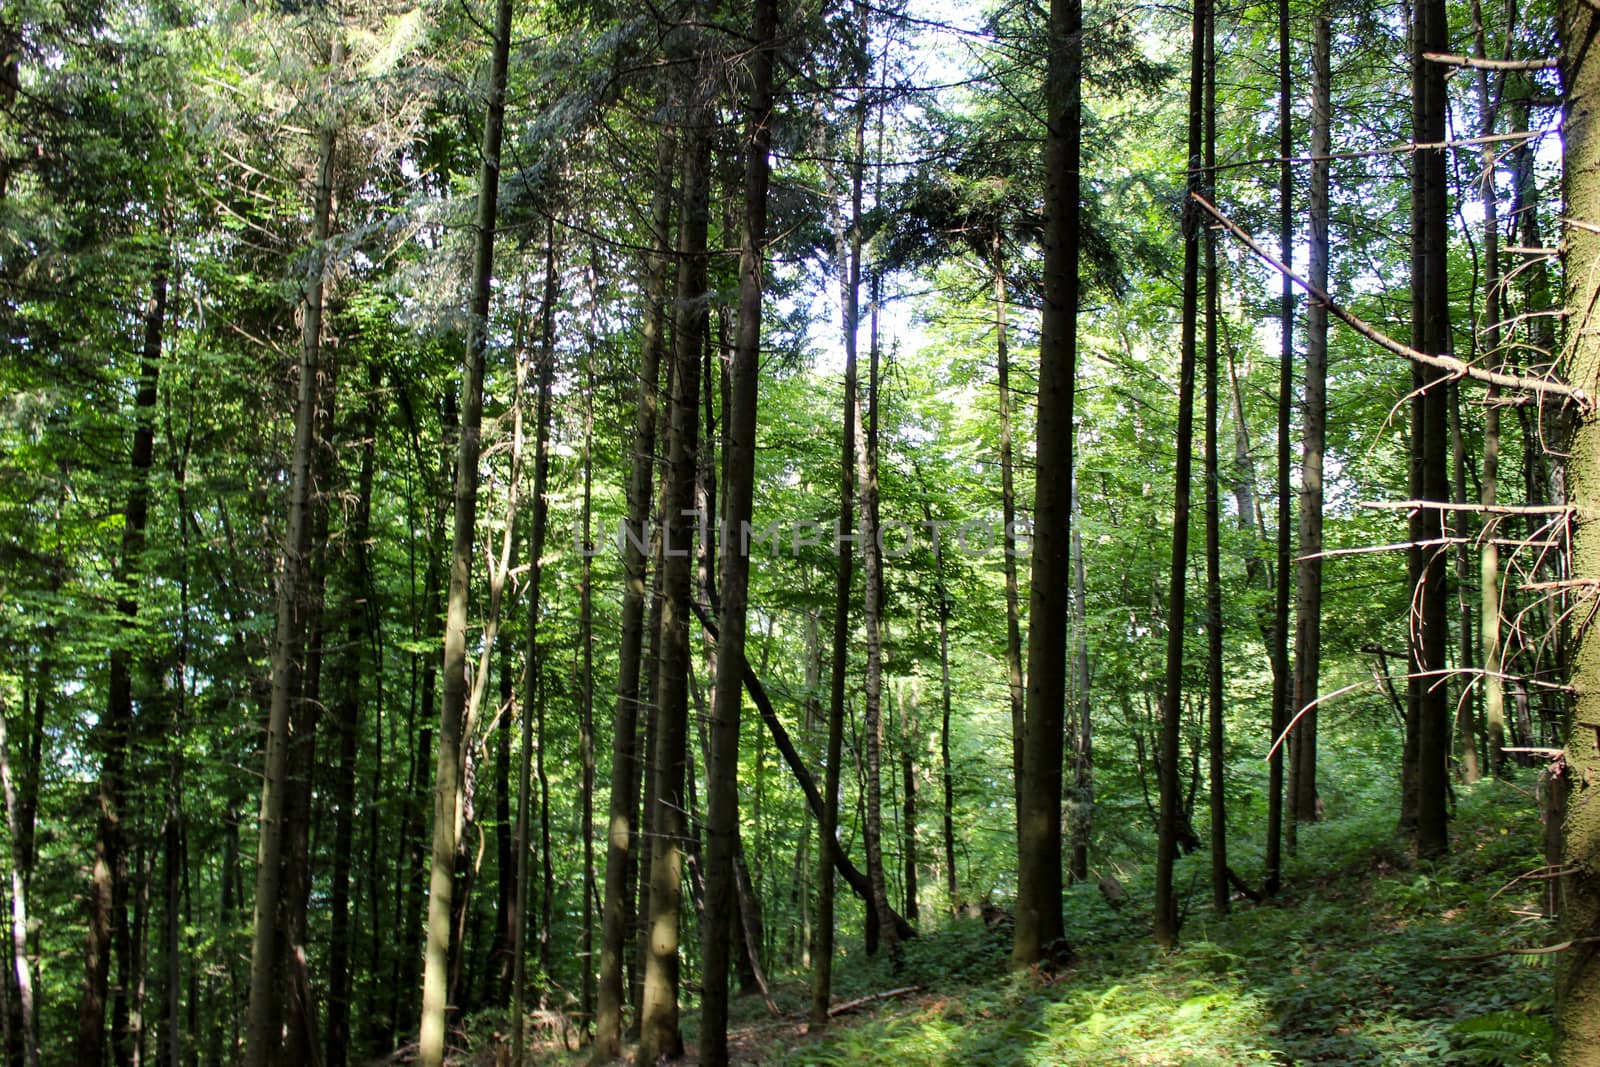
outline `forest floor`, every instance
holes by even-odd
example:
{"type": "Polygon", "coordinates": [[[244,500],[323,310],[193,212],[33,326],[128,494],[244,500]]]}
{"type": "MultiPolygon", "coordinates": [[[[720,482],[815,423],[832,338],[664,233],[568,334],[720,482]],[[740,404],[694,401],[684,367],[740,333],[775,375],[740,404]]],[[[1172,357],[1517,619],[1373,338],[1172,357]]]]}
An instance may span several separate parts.
{"type": "MultiPolygon", "coordinates": [[[[825,1035],[808,1036],[803,1021],[807,998],[804,975],[785,976],[774,987],[779,1017],[755,997],[739,1001],[735,1062],[783,1067],[917,1067],[1090,1067],[1094,1065],[1391,1064],[1507,1064],[1547,1062],[1553,955],[1509,952],[1548,944],[1552,927],[1540,917],[1539,822],[1530,796],[1531,772],[1514,785],[1487,783],[1460,793],[1449,859],[1416,863],[1393,836],[1393,813],[1374,811],[1301,829],[1298,853],[1285,868],[1285,891],[1267,905],[1236,898],[1227,916],[1209,907],[1204,853],[1181,862],[1178,881],[1190,900],[1179,951],[1162,954],[1150,941],[1149,887],[1135,879],[1126,908],[1111,908],[1091,884],[1070,890],[1067,923],[1078,961],[1057,976],[1009,970],[1010,929],[957,919],[907,944],[901,961],[867,960],[852,942],[836,968],[836,1003],[912,986],[917,990],[873,1000],[837,1017],[825,1035]]],[[[545,1064],[581,1062],[581,1058],[551,1053],[545,1064]]],[[[1241,850],[1242,874],[1260,859],[1241,850]]]]}

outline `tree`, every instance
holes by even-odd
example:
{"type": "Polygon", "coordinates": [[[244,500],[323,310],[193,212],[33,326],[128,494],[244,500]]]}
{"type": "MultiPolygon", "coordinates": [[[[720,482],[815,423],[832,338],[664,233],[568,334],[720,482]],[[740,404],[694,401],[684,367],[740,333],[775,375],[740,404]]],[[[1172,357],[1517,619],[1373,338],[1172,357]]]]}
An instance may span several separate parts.
{"type": "Polygon", "coordinates": [[[1060,825],[1063,721],[1066,699],[1066,656],[1074,431],[1073,422],[1077,348],[1081,136],[1082,10],[1080,0],[1051,0],[1046,83],[1044,302],[1040,344],[1039,412],[1049,414],[1039,420],[1032,542],[1026,704],[1024,730],[1022,808],[1019,812],[1017,921],[1012,954],[1013,966],[1069,956],[1061,910],[1062,846],[1060,825]]]}
{"type": "MultiPolygon", "coordinates": [[[[1183,219],[1184,247],[1178,414],[1173,532],[1167,605],[1167,643],[1165,677],[1162,696],[1158,766],[1159,810],[1155,905],[1155,940],[1169,950],[1177,943],[1180,919],[1173,884],[1173,866],[1176,859],[1181,817],[1179,766],[1180,722],[1183,711],[1183,670],[1188,541],[1188,516],[1190,508],[1197,325],[1199,312],[1200,225],[1190,200],[1186,200],[1183,219]]],[[[1202,0],[1197,1],[1193,15],[1188,132],[1188,189],[1198,193],[1206,179],[1202,164],[1203,103],[1210,7],[1202,0]]]]}
{"type": "Polygon", "coordinates": [[[778,16],[776,0],[758,0],[752,17],[755,49],[750,58],[750,84],[737,330],[731,372],[731,406],[726,412],[721,611],[716,680],[717,697],[711,722],[707,772],[708,800],[707,894],[703,932],[705,985],[702,1002],[701,1061],[718,1067],[727,1063],[728,971],[732,934],[738,913],[745,913],[736,896],[734,861],[739,840],[738,763],[750,556],[745,531],[752,518],[759,376],[765,240],[773,100],[772,80],[778,16]]]}
{"type": "Polygon", "coordinates": [[[461,396],[461,423],[454,483],[454,524],[444,640],[443,693],[436,768],[424,979],[418,1055],[422,1067],[439,1067],[444,1061],[453,891],[457,845],[457,807],[460,802],[463,719],[467,695],[466,627],[474,544],[483,397],[483,380],[492,282],[512,12],[510,0],[497,0],[474,230],[474,251],[468,329],[461,396]]]}

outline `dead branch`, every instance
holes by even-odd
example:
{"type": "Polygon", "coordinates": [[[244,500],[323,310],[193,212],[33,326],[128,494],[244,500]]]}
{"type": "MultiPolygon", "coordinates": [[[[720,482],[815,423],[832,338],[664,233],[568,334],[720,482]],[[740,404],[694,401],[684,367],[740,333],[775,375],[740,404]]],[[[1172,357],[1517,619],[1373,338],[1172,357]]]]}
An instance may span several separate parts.
{"type": "Polygon", "coordinates": [[[1448,378],[1458,379],[1464,377],[1503,387],[1568,398],[1586,413],[1593,404],[1581,389],[1559,382],[1491,371],[1467,363],[1455,357],[1424,353],[1391,338],[1340,305],[1328,294],[1297,274],[1255,242],[1251,236],[1199,193],[1191,192],[1191,197],[1224,228],[1266,263],[1290,280],[1347,325],[1380,347],[1414,362],[1446,372],[1448,378]]]}
{"type": "Polygon", "coordinates": [[[1587,937],[1574,939],[1549,946],[1534,948],[1516,948],[1504,949],[1488,953],[1462,956],[1441,956],[1435,958],[1441,961],[1462,962],[1478,962],[1510,955],[1546,955],[1562,952],[1580,945],[1600,942],[1600,937],[1587,937]]]}
{"type": "Polygon", "coordinates": [[[1529,71],[1553,69],[1559,65],[1559,60],[1555,58],[1543,58],[1523,60],[1498,59],[1474,57],[1432,52],[1424,52],[1423,57],[1429,61],[1452,67],[1502,71],[1529,71]]]}
{"type": "Polygon", "coordinates": [[[914,985],[889,990],[861,997],[832,1006],[827,1010],[830,1018],[869,1004],[921,991],[923,987],[914,985]]]}
{"type": "Polygon", "coordinates": [[[1362,501],[1359,506],[1377,509],[1398,510],[1411,510],[1432,509],[1463,512],[1515,515],[1568,514],[1576,510],[1569,505],[1486,505],[1474,503],[1459,503],[1443,501],[1406,500],[1402,501],[1362,501]]]}

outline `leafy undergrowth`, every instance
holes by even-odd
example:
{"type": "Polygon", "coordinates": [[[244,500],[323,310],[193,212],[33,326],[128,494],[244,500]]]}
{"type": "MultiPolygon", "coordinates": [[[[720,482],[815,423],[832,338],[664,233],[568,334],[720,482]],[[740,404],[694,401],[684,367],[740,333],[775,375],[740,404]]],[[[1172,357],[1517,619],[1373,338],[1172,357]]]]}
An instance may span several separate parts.
{"type": "MultiPolygon", "coordinates": [[[[1057,975],[1010,970],[1010,928],[961,919],[906,944],[899,965],[866,958],[850,943],[836,967],[835,1004],[913,985],[917,991],[878,999],[840,1016],[821,1037],[805,1034],[805,976],[791,976],[775,984],[776,1018],[755,997],[738,1000],[732,1044],[736,1062],[774,1067],[1119,1067],[1123,1065],[1378,1064],[1548,1064],[1552,956],[1505,953],[1547,943],[1550,929],[1538,915],[1538,823],[1530,801],[1513,787],[1489,783],[1463,793],[1452,829],[1453,855],[1436,863],[1416,863],[1395,843],[1392,812],[1378,811],[1301,829],[1299,854],[1285,868],[1285,891],[1264,906],[1237,899],[1230,915],[1217,915],[1208,908],[1204,854],[1180,861],[1178,882],[1190,899],[1179,951],[1163,954],[1150,941],[1149,885],[1136,880],[1128,887],[1129,906],[1113,910],[1091,885],[1069,891],[1066,919],[1077,962],[1057,975]]],[[[1240,872],[1259,885],[1249,855],[1239,855],[1240,872]]],[[[543,1062],[578,1063],[582,1057],[558,1053],[543,1062]]],[[[693,1008],[684,1015],[693,1061],[693,1008]]]]}
{"type": "MultiPolygon", "coordinates": [[[[792,1036],[744,1047],[752,1062],[798,1067],[817,1065],[994,1065],[1145,1065],[1547,1063],[1550,956],[1490,954],[1544,943],[1549,929],[1537,918],[1538,882],[1518,878],[1537,867],[1537,821],[1525,799],[1505,786],[1486,785],[1463,797],[1452,831],[1455,853],[1439,863],[1415,863],[1394,845],[1390,812],[1302,829],[1299,855],[1286,872],[1287,891],[1267,906],[1237,901],[1231,915],[1217,916],[1205,904],[1202,868],[1179,868],[1196,879],[1180,950],[1167,956],[1149,944],[1149,910],[1108,908],[1091,886],[1071,891],[1068,920],[1079,962],[1058,976],[1008,973],[1008,931],[989,931],[976,921],[957,923],[908,945],[902,966],[845,967],[842,995],[916,984],[922,994],[880,1002],[874,1014],[841,1019],[821,1038],[792,1036]]],[[[1148,901],[1147,886],[1134,885],[1129,897],[1148,901]]]]}

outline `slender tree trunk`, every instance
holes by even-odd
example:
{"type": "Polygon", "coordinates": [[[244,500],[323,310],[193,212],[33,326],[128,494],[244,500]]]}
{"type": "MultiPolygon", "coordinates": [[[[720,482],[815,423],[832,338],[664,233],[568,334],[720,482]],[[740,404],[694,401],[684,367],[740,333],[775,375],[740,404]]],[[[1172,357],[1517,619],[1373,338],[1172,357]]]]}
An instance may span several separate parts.
{"type": "MultiPolygon", "coordinates": [[[[335,134],[331,125],[319,133],[317,180],[313,206],[313,257],[303,302],[303,327],[286,533],[278,581],[276,629],[272,649],[272,678],[260,815],[246,1047],[246,1067],[266,1067],[277,1062],[283,1019],[279,996],[283,855],[285,821],[290,783],[288,779],[290,720],[302,691],[301,664],[309,623],[309,554],[314,513],[311,484],[317,420],[324,286],[331,221],[335,134]]],[[[330,49],[330,79],[343,62],[344,43],[336,31],[330,49]]]]}
{"type": "Polygon", "coordinates": [[[15,981],[18,993],[23,1057],[26,1067],[40,1067],[40,1052],[38,1040],[33,971],[28,951],[27,889],[24,878],[26,866],[21,843],[19,802],[14,785],[3,704],[0,704],[0,788],[3,792],[11,850],[11,904],[10,927],[13,965],[10,978],[15,981]]]}
{"type": "Polygon", "coordinates": [[[658,142],[656,185],[652,201],[652,225],[655,247],[646,264],[645,307],[633,449],[628,487],[628,510],[622,547],[624,578],[616,701],[613,722],[613,757],[594,1054],[597,1060],[617,1057],[621,1051],[625,951],[628,927],[630,871],[636,855],[637,814],[641,775],[636,743],[639,721],[641,651],[644,631],[647,525],[651,504],[661,356],[665,323],[666,250],[670,247],[672,173],[676,146],[671,134],[663,131],[658,142]]]}
{"type": "Polygon", "coordinates": [[[445,1054],[451,924],[457,846],[457,799],[460,792],[461,740],[467,693],[466,629],[475,528],[485,353],[487,344],[511,22],[511,0],[497,0],[488,97],[484,124],[475,234],[473,277],[462,393],[461,429],[455,476],[455,511],[444,642],[442,711],[438,736],[433,819],[433,839],[418,1060],[422,1067],[441,1067],[445,1054]]]}
{"type": "Polygon", "coordinates": [[[326,1048],[328,1067],[344,1067],[348,1059],[350,1036],[351,977],[349,965],[352,936],[350,917],[351,875],[355,822],[356,761],[360,727],[362,660],[361,651],[371,638],[366,623],[372,618],[361,601],[370,584],[368,549],[378,421],[377,368],[372,366],[362,417],[361,465],[358,480],[356,505],[347,537],[354,557],[343,663],[338,673],[342,693],[335,721],[339,736],[339,759],[333,792],[336,814],[332,879],[326,1048]]]}
{"type": "Polygon", "coordinates": [[[936,557],[935,567],[941,688],[940,758],[943,801],[943,852],[946,886],[946,905],[954,909],[959,903],[954,824],[954,789],[951,748],[952,689],[950,668],[949,623],[953,607],[943,571],[942,558],[936,557]]]}
{"type": "Polygon", "coordinates": [[[1078,495],[1078,479],[1074,471],[1070,492],[1074,622],[1076,628],[1074,665],[1077,706],[1071,799],[1071,845],[1070,874],[1075,882],[1086,882],[1089,876],[1088,861],[1089,842],[1094,816],[1092,702],[1090,692],[1091,676],[1087,637],[1086,568],[1082,539],[1082,513],[1078,495]]]}
{"type": "MultiPolygon", "coordinates": [[[[1305,713],[1293,730],[1291,742],[1291,817],[1294,822],[1313,822],[1318,819],[1316,781],[1317,711],[1314,705],[1319,695],[1322,597],[1323,485],[1327,395],[1326,391],[1328,318],[1326,306],[1313,300],[1306,307],[1306,346],[1299,526],[1300,554],[1297,570],[1293,709],[1305,713]]],[[[1327,0],[1320,0],[1313,16],[1310,154],[1312,158],[1309,192],[1309,243],[1308,276],[1314,286],[1327,292],[1330,261],[1329,212],[1331,133],[1331,12],[1327,0]]]]}
{"type": "Polygon", "coordinates": [[[1018,892],[1012,963],[1020,968],[1047,960],[1059,962],[1070,956],[1063,924],[1061,807],[1070,552],[1070,489],[1073,467],[1079,248],[1082,48],[1082,0],[1051,0],[1046,81],[1044,303],[1041,329],[1037,445],[1024,729],[1022,808],[1018,817],[1018,892]]]}
{"type": "MultiPolygon", "coordinates": [[[[1007,620],[1007,678],[1011,712],[1013,786],[1017,813],[1022,811],[1023,757],[1025,700],[1020,623],[1013,449],[1011,419],[1010,357],[1008,340],[1007,295],[1002,232],[997,226],[992,238],[991,256],[993,269],[995,342],[999,399],[999,440],[1002,483],[1003,559],[1007,620]]],[[[1021,819],[1017,823],[1020,834],[1021,819]]]]}
{"type": "Polygon", "coordinates": [[[664,584],[660,636],[654,765],[657,782],[649,822],[654,838],[649,879],[650,913],[649,938],[641,1006],[640,1063],[680,1056],[683,1046],[679,1023],[679,929],[684,843],[688,834],[685,816],[690,609],[694,528],[693,509],[698,441],[700,362],[707,321],[706,313],[710,135],[708,107],[696,101],[687,114],[677,290],[668,483],[663,530],[664,584]]]}
{"type": "Polygon", "coordinates": [[[584,406],[582,552],[580,583],[579,637],[582,661],[580,724],[580,758],[582,765],[582,807],[580,823],[584,855],[583,878],[582,929],[579,947],[579,960],[582,967],[580,1007],[587,1027],[595,1008],[595,970],[593,958],[595,881],[594,832],[594,797],[596,770],[593,705],[594,701],[592,574],[591,540],[592,534],[593,432],[593,402],[596,386],[591,352],[584,406]]]}
{"type": "MultiPolygon", "coordinates": [[[[1159,805],[1154,931],[1157,943],[1168,950],[1176,945],[1179,932],[1178,904],[1173,884],[1173,870],[1184,820],[1179,771],[1183,693],[1183,663],[1193,428],[1197,322],[1199,314],[1200,226],[1192,211],[1185,211],[1182,316],[1174,516],[1168,600],[1166,607],[1167,646],[1158,765],[1159,805]]],[[[1202,172],[1202,117],[1210,4],[1197,0],[1193,16],[1188,142],[1190,168],[1187,182],[1193,192],[1204,188],[1206,179],[1202,172]]]]}
{"type": "MultiPolygon", "coordinates": [[[[1207,723],[1209,776],[1210,853],[1213,907],[1219,914],[1229,911],[1230,888],[1228,880],[1225,785],[1223,679],[1223,639],[1220,525],[1220,449],[1218,423],[1221,386],[1218,355],[1219,304],[1219,279],[1215,229],[1205,228],[1204,264],[1206,296],[1204,348],[1206,393],[1204,415],[1205,455],[1204,488],[1205,521],[1207,666],[1208,690],[1207,723]]],[[[1205,39],[1204,133],[1205,181],[1209,200],[1216,203],[1216,101],[1215,12],[1208,6],[1205,39]]]]}
{"type": "MultiPolygon", "coordinates": [[[[1479,550],[1479,640],[1483,670],[1481,681],[1484,703],[1483,715],[1489,773],[1498,777],[1502,770],[1504,739],[1504,665],[1501,643],[1501,586],[1499,552],[1495,537],[1500,528],[1488,515],[1479,550]]],[[[1483,317],[1480,329],[1481,350],[1491,367],[1503,364],[1501,324],[1505,305],[1500,257],[1499,199],[1497,177],[1501,153],[1487,139],[1482,149],[1485,271],[1483,317]]],[[[1497,505],[1500,439],[1499,387],[1492,385],[1487,389],[1480,474],[1480,502],[1487,510],[1497,505]]],[[[1475,71],[1481,135],[1489,140],[1497,132],[1503,74],[1496,78],[1492,90],[1489,70],[1475,71]]],[[[1488,58],[1481,2],[1474,0],[1472,6],[1476,54],[1488,58]]],[[[1470,758],[1470,775],[1478,777],[1476,731],[1466,731],[1460,740],[1464,767],[1470,758]]]]}
{"type": "Polygon", "coordinates": [[[883,650],[881,607],[883,585],[878,516],[878,399],[880,354],[878,326],[880,276],[875,273],[871,285],[869,360],[866,411],[858,413],[857,469],[860,506],[858,524],[864,571],[864,599],[863,616],[866,633],[866,667],[863,728],[865,753],[865,813],[863,837],[871,896],[870,906],[877,925],[867,927],[866,948],[868,955],[874,954],[882,940],[893,955],[898,949],[898,939],[892,920],[882,848],[882,768],[884,735],[882,718],[883,650]]]}
{"type": "MultiPolygon", "coordinates": [[[[1288,707],[1294,696],[1290,675],[1289,638],[1290,624],[1288,578],[1291,566],[1290,437],[1293,384],[1292,358],[1293,348],[1294,295],[1287,272],[1281,278],[1279,321],[1280,342],[1277,411],[1276,474],[1278,505],[1273,592],[1273,620],[1268,639],[1273,678],[1272,703],[1269,712],[1270,753],[1264,884],[1266,896],[1276,895],[1281,885],[1281,854],[1283,841],[1284,759],[1281,736],[1289,720],[1288,707]]],[[[1282,263],[1293,266],[1293,198],[1290,23],[1289,0],[1277,0],[1278,53],[1279,241],[1282,263]]]]}
{"type": "MultiPolygon", "coordinates": [[[[727,1038],[730,939],[736,911],[749,911],[739,908],[734,863],[738,842],[738,761],[748,594],[749,560],[744,531],[752,519],[766,223],[773,100],[772,85],[777,16],[776,0],[756,0],[753,13],[754,51],[750,58],[751,95],[747,129],[745,203],[739,275],[738,322],[731,369],[731,403],[725,411],[724,486],[720,636],[715,680],[717,695],[709,727],[708,777],[707,902],[703,936],[704,991],[702,997],[701,1064],[722,1067],[729,1062],[727,1038]]],[[[748,944],[749,956],[754,963],[760,945],[748,944]]]]}
{"type": "MultiPolygon", "coordinates": [[[[1444,553],[1437,549],[1416,547],[1410,550],[1414,607],[1421,620],[1413,641],[1410,690],[1415,710],[1416,844],[1420,855],[1433,858],[1448,851],[1446,798],[1449,737],[1448,692],[1439,681],[1446,666],[1447,624],[1444,553]]],[[[1412,289],[1413,347],[1427,353],[1447,353],[1450,349],[1447,265],[1448,225],[1444,151],[1430,148],[1412,154],[1412,289]]],[[[1440,143],[1446,138],[1445,68],[1424,55],[1449,50],[1444,0],[1416,0],[1412,30],[1413,138],[1418,143],[1440,143]]],[[[1414,499],[1442,502],[1449,499],[1447,420],[1448,392],[1441,372],[1415,363],[1413,371],[1413,412],[1414,499]]],[[[1443,532],[1441,509],[1425,506],[1416,510],[1412,542],[1437,541],[1443,532]]]]}
{"type": "MultiPolygon", "coordinates": [[[[536,386],[534,471],[531,526],[528,550],[527,602],[518,781],[518,805],[515,838],[517,855],[512,917],[512,975],[511,1010],[513,1062],[521,1064],[524,1048],[524,1011],[527,989],[527,912],[531,898],[532,773],[536,754],[539,760],[539,779],[543,782],[542,749],[545,742],[541,682],[543,661],[538,644],[542,589],[542,560],[547,531],[548,505],[546,495],[549,473],[549,443],[555,358],[554,345],[554,320],[558,286],[555,223],[547,219],[543,294],[541,302],[540,350],[536,386]]],[[[541,967],[548,980],[548,922],[541,926],[541,967]]],[[[547,840],[548,810],[547,797],[541,795],[541,821],[547,840]]],[[[542,858],[548,875],[548,847],[542,858]]]]}
{"type": "Polygon", "coordinates": [[[131,478],[116,576],[119,587],[116,606],[120,622],[118,640],[108,656],[107,712],[95,735],[102,759],[92,871],[85,974],[79,1017],[77,1060],[84,1064],[100,1065],[105,1054],[105,1011],[112,955],[117,957],[118,973],[113,1016],[112,1051],[118,1065],[130,1061],[132,1044],[128,1026],[129,967],[126,924],[127,888],[125,816],[127,759],[135,717],[132,685],[135,657],[128,636],[138,609],[149,506],[149,477],[153,462],[155,416],[167,297],[167,269],[164,259],[153,268],[150,296],[144,310],[140,368],[135,403],[135,426],[130,464],[131,478]]]}
{"type": "Polygon", "coordinates": [[[918,917],[918,898],[917,797],[919,770],[916,760],[916,746],[921,740],[921,726],[918,713],[918,678],[907,679],[899,691],[900,733],[900,756],[902,776],[902,863],[905,906],[904,917],[914,924],[918,917]]]}
{"type": "MultiPolygon", "coordinates": [[[[843,732],[846,713],[846,675],[851,628],[849,619],[853,581],[853,541],[836,536],[837,569],[830,669],[830,695],[822,808],[818,815],[818,893],[816,934],[813,949],[809,1027],[814,1033],[828,1027],[835,937],[835,866],[844,849],[838,839],[843,732]]],[[[845,360],[843,390],[840,498],[837,534],[854,529],[859,301],[861,242],[860,223],[862,196],[866,110],[864,101],[857,100],[854,164],[851,176],[851,214],[848,237],[840,232],[837,244],[842,271],[841,296],[845,360]]]]}

